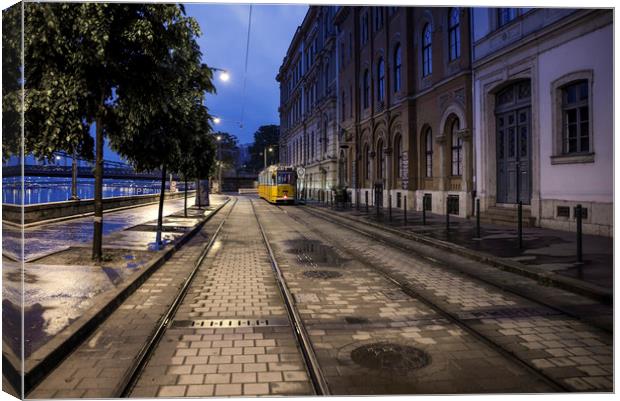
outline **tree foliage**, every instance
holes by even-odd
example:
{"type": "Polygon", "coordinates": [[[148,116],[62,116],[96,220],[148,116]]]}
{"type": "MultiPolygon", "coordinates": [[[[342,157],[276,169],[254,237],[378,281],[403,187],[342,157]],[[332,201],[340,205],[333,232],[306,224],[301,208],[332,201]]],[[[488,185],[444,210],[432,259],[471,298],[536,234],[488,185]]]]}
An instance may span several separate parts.
{"type": "Polygon", "coordinates": [[[277,164],[279,161],[279,153],[278,148],[280,131],[280,127],[277,125],[265,125],[260,127],[254,134],[254,144],[249,148],[250,156],[250,160],[247,167],[257,172],[262,170],[264,166],[264,157],[263,153],[265,149],[271,147],[273,148],[273,152],[268,153],[268,164],[277,164]]]}

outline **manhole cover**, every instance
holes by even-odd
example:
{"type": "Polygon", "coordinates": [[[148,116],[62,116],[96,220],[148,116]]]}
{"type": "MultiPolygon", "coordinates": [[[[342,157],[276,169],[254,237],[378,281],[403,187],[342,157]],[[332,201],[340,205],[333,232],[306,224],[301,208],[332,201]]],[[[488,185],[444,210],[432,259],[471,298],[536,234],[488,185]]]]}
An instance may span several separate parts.
{"type": "Polygon", "coordinates": [[[363,345],[355,349],[351,353],[351,359],[357,364],[370,369],[377,370],[386,370],[399,371],[406,373],[411,370],[422,368],[430,364],[430,356],[424,351],[414,347],[401,345],[393,343],[382,342],[363,345]]]}
{"type": "Polygon", "coordinates": [[[342,274],[337,272],[324,270],[314,270],[310,271],[307,271],[303,273],[306,277],[310,278],[323,279],[330,279],[337,278],[342,276],[342,274]]]}
{"type": "Polygon", "coordinates": [[[289,240],[288,243],[290,247],[289,252],[295,254],[298,264],[303,267],[317,267],[320,265],[332,267],[341,267],[344,261],[336,252],[333,248],[318,241],[314,240],[289,240]]]}

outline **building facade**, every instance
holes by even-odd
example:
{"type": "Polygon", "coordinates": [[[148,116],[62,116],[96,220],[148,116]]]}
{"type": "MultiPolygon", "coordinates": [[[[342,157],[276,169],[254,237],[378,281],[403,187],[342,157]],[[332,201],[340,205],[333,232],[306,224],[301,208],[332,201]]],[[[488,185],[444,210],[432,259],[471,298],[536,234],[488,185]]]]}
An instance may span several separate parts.
{"type": "Polygon", "coordinates": [[[279,110],[281,122],[281,131],[279,148],[281,164],[305,168],[305,174],[298,184],[304,198],[323,199],[325,192],[336,187],[338,178],[337,154],[338,144],[338,134],[336,118],[336,98],[335,27],[332,23],[336,7],[326,6],[311,6],[302,24],[296,32],[276,78],[280,84],[281,98],[279,110]]]}
{"type": "Polygon", "coordinates": [[[613,182],[613,18],[611,10],[539,9],[479,9],[473,9],[473,61],[474,131],[476,159],[476,188],[483,210],[491,215],[499,209],[513,209],[520,200],[534,225],[575,231],[575,206],[580,203],[584,209],[583,232],[612,236],[613,182]]]}
{"type": "Polygon", "coordinates": [[[469,218],[475,214],[476,199],[480,200],[483,220],[516,223],[518,202],[522,203],[527,224],[569,230],[575,230],[575,206],[580,203],[584,209],[584,232],[612,235],[613,175],[613,16],[610,10],[563,9],[426,7],[349,7],[312,7],[294,37],[277,79],[284,90],[281,103],[283,161],[307,167],[310,188],[317,190],[345,187],[354,203],[376,205],[421,210],[469,218]],[[304,65],[304,54],[322,24],[329,39],[318,43],[323,55],[314,62],[335,67],[316,80],[322,69],[304,65]],[[327,147],[316,155],[317,132],[328,136],[327,147]],[[324,80],[326,91],[313,98],[313,83],[324,80]]]}

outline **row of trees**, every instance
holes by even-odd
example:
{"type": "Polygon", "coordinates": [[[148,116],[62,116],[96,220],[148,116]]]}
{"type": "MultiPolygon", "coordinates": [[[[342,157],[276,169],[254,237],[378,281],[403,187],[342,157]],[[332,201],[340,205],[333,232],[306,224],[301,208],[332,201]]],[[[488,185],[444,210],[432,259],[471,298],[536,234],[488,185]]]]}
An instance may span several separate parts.
{"type": "MultiPolygon", "coordinates": [[[[213,70],[201,61],[202,56],[196,38],[201,34],[197,22],[185,14],[184,6],[169,4],[99,3],[26,3],[24,35],[24,142],[25,152],[40,158],[51,158],[53,152],[63,150],[95,161],[95,185],[94,228],[92,258],[101,262],[103,213],[102,194],[104,137],[108,140],[111,148],[130,161],[138,171],[161,169],[162,187],[159,204],[157,244],[161,243],[162,218],[166,173],[177,172],[186,180],[207,177],[214,163],[215,147],[210,124],[211,117],[203,103],[205,94],[215,92],[212,80],[213,70]],[[90,136],[91,127],[95,128],[95,140],[90,136]]],[[[4,154],[19,153],[14,143],[8,142],[4,154]]],[[[21,96],[6,93],[5,100],[18,100],[21,96]]]]}

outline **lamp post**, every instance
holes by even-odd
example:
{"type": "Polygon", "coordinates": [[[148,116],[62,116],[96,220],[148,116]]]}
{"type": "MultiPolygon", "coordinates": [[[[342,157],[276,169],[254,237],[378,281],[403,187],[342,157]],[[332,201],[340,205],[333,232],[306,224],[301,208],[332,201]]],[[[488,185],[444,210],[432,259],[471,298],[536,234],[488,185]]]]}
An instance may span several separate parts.
{"type": "Polygon", "coordinates": [[[218,147],[217,146],[218,156],[218,193],[222,193],[221,169],[222,165],[221,152],[221,144],[222,136],[217,134],[216,138],[218,147]]]}
{"type": "Polygon", "coordinates": [[[267,166],[267,151],[271,152],[269,153],[273,152],[273,147],[274,146],[270,145],[266,147],[265,146],[263,154],[264,156],[264,168],[268,167],[267,166]]]}

